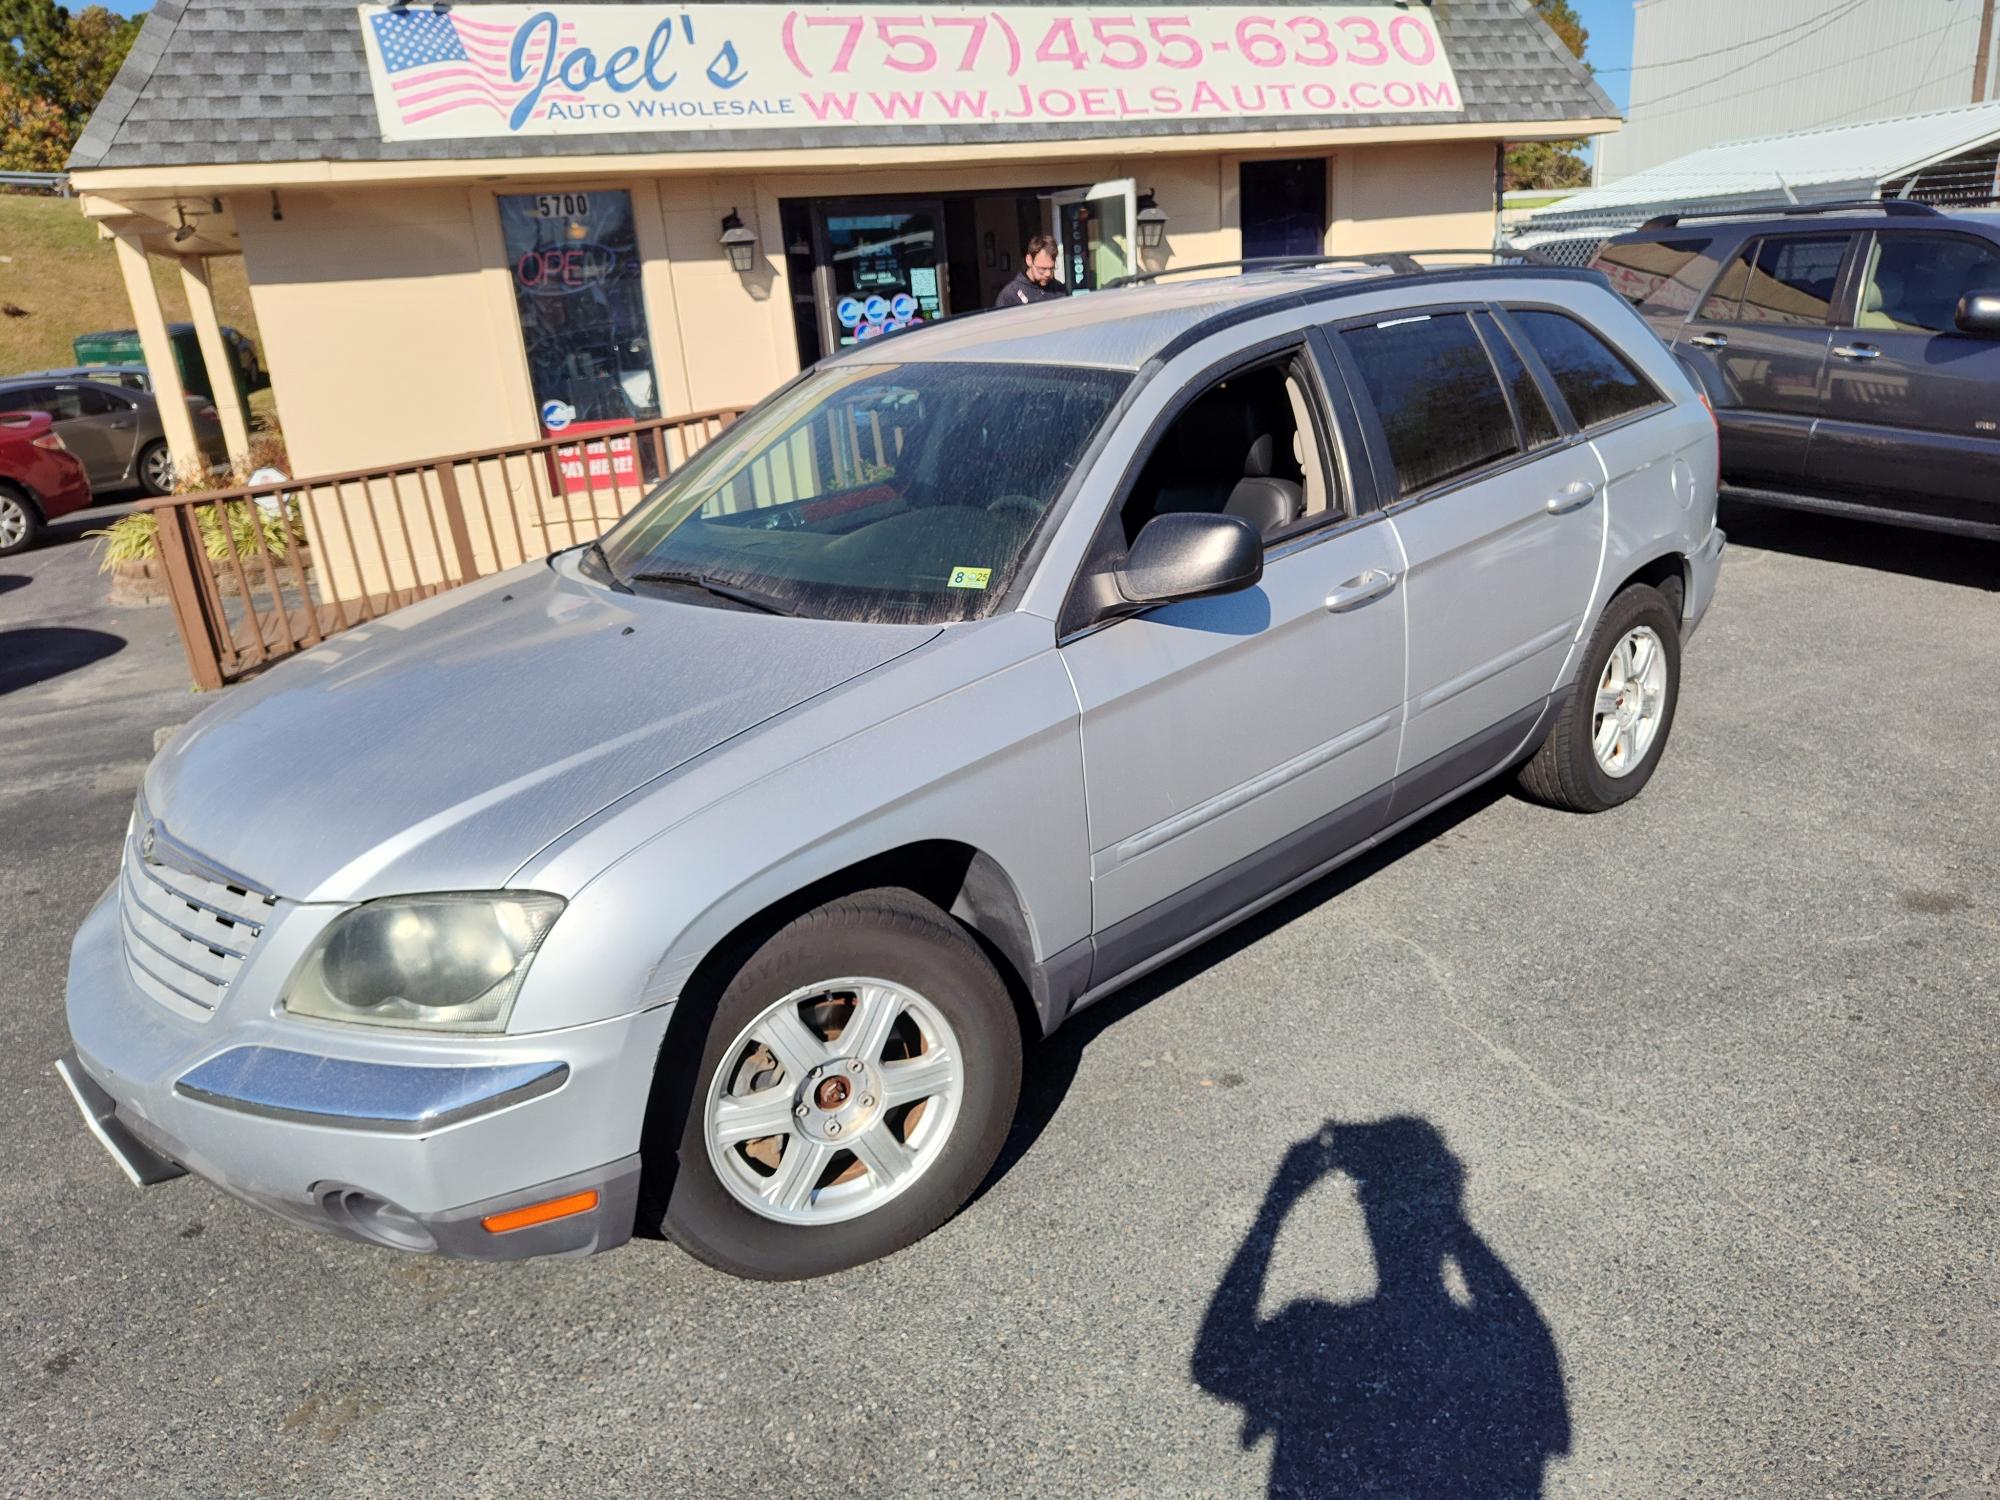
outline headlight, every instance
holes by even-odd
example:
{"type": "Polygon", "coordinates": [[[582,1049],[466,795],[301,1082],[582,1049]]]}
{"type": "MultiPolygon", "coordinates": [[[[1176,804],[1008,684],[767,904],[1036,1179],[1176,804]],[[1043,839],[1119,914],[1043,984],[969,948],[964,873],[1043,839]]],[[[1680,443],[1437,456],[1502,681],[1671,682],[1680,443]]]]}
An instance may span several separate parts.
{"type": "Polygon", "coordinates": [[[530,893],[468,893],[388,898],[361,905],[334,920],[310,949],[285,989],[280,1007],[295,1015],[367,1024],[461,1031],[500,1032],[533,957],[565,904],[558,896],[530,893]]]}

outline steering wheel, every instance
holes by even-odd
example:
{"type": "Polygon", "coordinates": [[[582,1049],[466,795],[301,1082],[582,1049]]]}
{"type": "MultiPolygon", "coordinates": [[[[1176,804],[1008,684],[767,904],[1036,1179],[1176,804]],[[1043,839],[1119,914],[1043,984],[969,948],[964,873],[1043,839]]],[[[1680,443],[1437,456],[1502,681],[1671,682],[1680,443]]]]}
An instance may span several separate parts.
{"type": "Polygon", "coordinates": [[[1042,503],[1032,497],[1017,493],[1007,493],[994,498],[984,508],[990,514],[998,515],[1018,511],[1029,520],[1038,519],[1043,509],[1042,503]]]}

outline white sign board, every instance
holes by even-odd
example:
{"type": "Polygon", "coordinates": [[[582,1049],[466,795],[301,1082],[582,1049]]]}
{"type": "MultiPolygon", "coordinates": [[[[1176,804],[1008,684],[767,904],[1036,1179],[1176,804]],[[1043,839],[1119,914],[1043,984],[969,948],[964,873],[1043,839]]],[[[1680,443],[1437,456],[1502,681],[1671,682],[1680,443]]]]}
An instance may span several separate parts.
{"type": "Polygon", "coordinates": [[[1455,113],[1463,109],[1456,82],[1429,10],[1346,6],[1093,9],[1044,6],[839,8],[696,3],[684,6],[586,4],[569,6],[464,5],[442,10],[360,7],[359,16],[383,138],[392,141],[639,132],[910,126],[976,130],[1103,122],[1243,121],[1305,116],[1455,113]]]}

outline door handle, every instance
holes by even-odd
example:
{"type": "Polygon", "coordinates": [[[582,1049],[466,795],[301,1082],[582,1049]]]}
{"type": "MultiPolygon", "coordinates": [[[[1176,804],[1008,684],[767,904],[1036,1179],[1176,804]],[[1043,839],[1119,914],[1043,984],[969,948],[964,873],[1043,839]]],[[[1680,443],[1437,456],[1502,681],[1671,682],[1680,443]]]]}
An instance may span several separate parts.
{"type": "Polygon", "coordinates": [[[1691,344],[1706,348],[1720,349],[1728,347],[1728,340],[1726,335],[1719,333],[1705,333],[1692,336],[1687,341],[1691,344]]]}
{"type": "Polygon", "coordinates": [[[1881,351],[1878,347],[1866,344],[1852,344],[1835,348],[1831,351],[1835,356],[1855,360],[1873,360],[1880,357],[1881,351]]]}
{"type": "Polygon", "coordinates": [[[1379,569],[1371,569],[1343,584],[1326,598],[1325,607],[1330,612],[1344,612],[1386,595],[1396,587],[1399,575],[1379,569]]]}
{"type": "Polygon", "coordinates": [[[1545,508],[1549,514],[1558,515],[1579,509],[1590,502],[1597,495],[1599,486],[1595,483],[1587,481],[1575,481],[1547,499],[1545,508]]]}

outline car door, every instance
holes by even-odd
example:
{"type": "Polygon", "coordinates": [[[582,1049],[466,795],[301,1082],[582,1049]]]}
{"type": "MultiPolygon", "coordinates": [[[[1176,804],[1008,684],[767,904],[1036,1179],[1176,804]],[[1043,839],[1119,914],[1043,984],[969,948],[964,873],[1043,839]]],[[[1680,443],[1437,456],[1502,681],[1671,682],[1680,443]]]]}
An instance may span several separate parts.
{"type": "Polygon", "coordinates": [[[2000,339],[1959,331],[1954,320],[1960,299],[1968,293],[2000,291],[2000,246],[1972,234],[1895,228],[1874,232],[1863,252],[1854,311],[1832,341],[1823,418],[1812,442],[1809,466],[1814,491],[1950,518],[2000,522],[2000,339]]]}
{"type": "Polygon", "coordinates": [[[1805,482],[1809,441],[1821,408],[1822,378],[1831,341],[1831,315],[1856,235],[1848,232],[1765,235],[1748,241],[1727,266],[1672,346],[1698,369],[1719,421],[1724,482],[1793,490],[1805,482]]]}
{"type": "Polygon", "coordinates": [[[95,389],[84,382],[56,382],[38,390],[35,409],[46,410],[54,420],[54,429],[68,450],[78,459],[93,487],[113,482],[122,474],[124,466],[115,453],[112,434],[104,425],[100,409],[90,399],[95,389]]]}
{"type": "Polygon", "coordinates": [[[1303,513],[1267,537],[1263,577],[1257,587],[1225,596],[1176,602],[1086,628],[1059,648],[1079,698],[1090,837],[1098,984],[1193,935],[1371,836],[1382,824],[1395,767],[1404,677],[1402,561],[1393,529],[1354,488],[1352,415],[1342,438],[1328,370],[1302,342],[1261,365],[1285,372],[1282,391],[1262,398],[1262,416],[1248,425],[1215,420],[1213,397],[1255,370],[1190,380],[1186,399],[1162,415],[1118,507],[1107,517],[1098,555],[1119,556],[1153,509],[1228,508],[1201,496],[1202,464],[1222,452],[1225,472],[1245,452],[1247,472],[1280,473],[1304,490],[1303,513]]]}
{"type": "Polygon", "coordinates": [[[75,431],[92,455],[84,460],[93,486],[101,486],[123,482],[132,472],[141,425],[138,403],[120,391],[93,381],[78,383],[74,389],[79,417],[64,430],[66,442],[72,442],[70,432],[75,431]]]}
{"type": "Polygon", "coordinates": [[[1456,306],[1344,325],[1338,333],[1340,355],[1367,410],[1375,465],[1406,560],[1405,590],[1409,661],[1403,740],[1392,819],[1427,804],[1510,755],[1534,725],[1585,618],[1603,548],[1602,467],[1587,443],[1564,429],[1538,380],[1484,310],[1456,306]]]}

